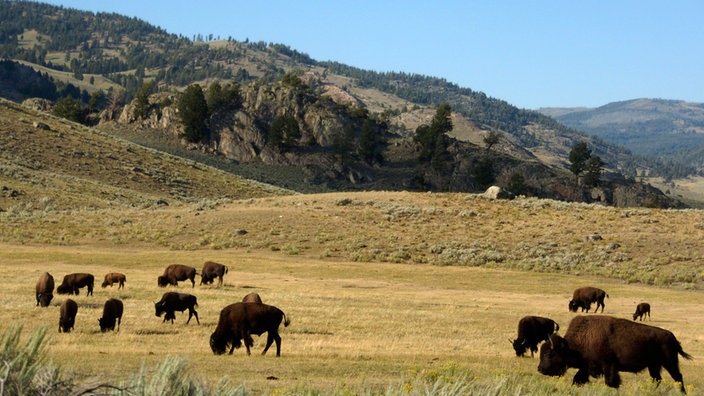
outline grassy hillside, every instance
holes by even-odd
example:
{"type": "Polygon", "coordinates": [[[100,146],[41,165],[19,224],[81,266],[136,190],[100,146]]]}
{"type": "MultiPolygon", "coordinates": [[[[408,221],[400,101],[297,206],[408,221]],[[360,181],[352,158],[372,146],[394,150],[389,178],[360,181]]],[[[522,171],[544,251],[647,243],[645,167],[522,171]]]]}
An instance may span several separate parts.
{"type": "Polygon", "coordinates": [[[204,165],[144,148],[84,126],[27,109],[8,101],[0,100],[0,129],[4,132],[0,138],[0,187],[0,208],[5,211],[60,210],[87,208],[130,207],[134,206],[149,207],[161,200],[171,204],[209,199],[257,197],[291,193],[281,189],[246,180],[204,165]]]}
{"type": "MultiPolygon", "coordinates": [[[[616,395],[598,379],[579,389],[570,386],[573,369],[562,379],[546,377],[536,372],[538,358],[517,358],[507,340],[515,338],[517,321],[524,315],[543,315],[557,320],[563,333],[574,314],[567,312],[567,302],[576,286],[595,285],[608,291],[605,314],[629,318],[638,302],[649,301],[653,307],[652,324],[672,330],[695,360],[680,362],[690,395],[704,390],[704,347],[699,329],[704,322],[701,272],[696,265],[702,258],[701,228],[704,221],[702,211],[633,210],[535,200],[493,201],[463,194],[377,193],[301,195],[224,201],[209,206],[198,203],[145,210],[115,208],[70,214],[55,212],[28,214],[0,213],[4,226],[0,231],[0,255],[7,280],[0,293],[5,306],[0,315],[0,333],[14,323],[23,323],[26,333],[41,326],[48,326],[47,355],[81,386],[124,383],[145,365],[148,376],[169,356],[188,359],[185,373],[211,389],[224,377],[253,394],[405,394],[415,391],[432,394],[533,394],[616,395]],[[207,345],[220,309],[255,290],[266,302],[280,307],[293,322],[282,330],[282,357],[259,356],[265,338],[257,336],[251,358],[240,348],[231,356],[214,356],[207,345]],[[153,303],[167,290],[156,287],[156,279],[166,265],[176,262],[199,267],[207,259],[229,265],[224,287],[179,285],[175,290],[197,295],[201,325],[185,323],[187,317],[179,312],[174,325],[154,316],[153,303]],[[94,296],[73,296],[80,306],[74,333],[57,334],[58,306],[67,297],[58,295],[48,309],[34,307],[33,286],[41,272],[48,271],[58,279],[70,272],[91,272],[99,279],[107,272],[120,271],[128,276],[125,290],[95,288],[94,296]],[[126,311],[119,334],[101,334],[96,323],[104,301],[112,296],[124,300],[126,311]]],[[[657,395],[680,394],[666,373],[658,389],[644,374],[624,374],[621,394],[657,395]]]]}

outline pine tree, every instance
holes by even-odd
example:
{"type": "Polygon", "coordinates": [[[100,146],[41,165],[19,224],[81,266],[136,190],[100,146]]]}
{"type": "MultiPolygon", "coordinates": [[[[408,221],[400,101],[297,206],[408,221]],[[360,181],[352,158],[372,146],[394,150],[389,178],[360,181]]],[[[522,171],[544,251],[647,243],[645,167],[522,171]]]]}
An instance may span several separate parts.
{"type": "Polygon", "coordinates": [[[206,122],[209,115],[208,108],[202,88],[198,84],[194,84],[187,87],[179,99],[177,106],[181,120],[184,125],[184,131],[181,136],[188,141],[194,143],[202,141],[205,137],[206,127],[206,122]]]}

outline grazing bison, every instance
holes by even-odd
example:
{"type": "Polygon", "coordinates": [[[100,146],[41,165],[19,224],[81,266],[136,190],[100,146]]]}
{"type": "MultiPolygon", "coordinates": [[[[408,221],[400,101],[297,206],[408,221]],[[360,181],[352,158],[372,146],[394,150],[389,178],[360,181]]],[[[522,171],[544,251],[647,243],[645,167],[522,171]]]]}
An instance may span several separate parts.
{"type": "Polygon", "coordinates": [[[633,319],[635,322],[636,318],[639,318],[642,322],[643,318],[643,317],[647,315],[648,319],[650,319],[650,304],[648,303],[641,303],[637,305],[635,313],[633,315],[633,319]]]}
{"type": "Polygon", "coordinates": [[[74,328],[76,313],[77,315],[78,306],[76,302],[71,299],[66,299],[62,304],[60,308],[59,332],[64,332],[68,333],[72,329],[74,328]]]}
{"type": "Polygon", "coordinates": [[[45,272],[40,276],[36,285],[36,298],[37,306],[45,307],[49,306],[50,303],[53,298],[53,294],[54,286],[55,285],[53,276],[47,272],[45,272]]]}
{"type": "Polygon", "coordinates": [[[172,264],[167,266],[164,272],[164,274],[158,277],[158,285],[161,287],[165,287],[168,285],[178,286],[178,281],[184,281],[188,279],[192,282],[192,287],[195,287],[195,282],[196,268],[188,266],[179,264],[172,264]]]}
{"type": "Polygon", "coordinates": [[[247,355],[251,355],[250,348],[254,344],[251,335],[260,335],[266,332],[268,333],[266,346],[262,352],[263,356],[272,344],[276,342],[276,356],[280,356],[280,350],[281,338],[278,332],[279,325],[284,321],[284,326],[288,326],[290,322],[283,312],[276,307],[264,304],[258,304],[238,302],[227,306],[221,311],[218,324],[210,339],[210,345],[213,352],[218,355],[225,353],[229,344],[231,346],[228,354],[232,354],[234,349],[241,347],[243,339],[246,347],[247,355]]]}
{"type": "Polygon", "coordinates": [[[115,326],[117,321],[117,330],[118,332],[121,322],[121,318],[123,314],[123,302],[117,299],[111,298],[105,302],[103,312],[103,316],[98,319],[101,331],[101,332],[105,332],[109,330],[115,331],[115,326]]]}
{"type": "Polygon", "coordinates": [[[559,330],[559,325],[551,319],[537,316],[527,316],[520,319],[518,326],[518,338],[513,341],[509,340],[512,344],[517,356],[523,356],[529,348],[531,352],[531,358],[538,349],[538,344],[542,341],[548,340],[549,336],[559,330]]]}
{"type": "Polygon", "coordinates": [[[112,287],[114,283],[118,283],[118,290],[123,288],[126,281],[126,276],[121,273],[112,272],[114,273],[109,273],[105,275],[103,283],[101,285],[102,288],[106,288],[108,286],[112,287]]]}
{"type": "Polygon", "coordinates": [[[242,302],[249,303],[262,303],[262,299],[261,298],[256,292],[252,292],[243,297],[242,302]]]}
{"type": "Polygon", "coordinates": [[[562,376],[569,367],[578,369],[573,379],[573,384],[581,385],[588,382],[590,376],[597,377],[604,375],[606,385],[617,389],[621,382],[619,371],[635,373],[647,368],[651,377],[658,383],[661,379],[661,368],[664,367],[675,381],[680,383],[680,390],[686,394],[682,376],[679,370],[678,354],[689,360],[691,356],[684,352],[679,342],[671,332],[660,328],[609,316],[596,315],[594,316],[576,316],[571,322],[564,338],[557,335],[551,335],[548,341],[541,346],[538,372],[551,376],[562,376]]]}
{"type": "Polygon", "coordinates": [[[584,311],[589,312],[592,303],[596,301],[597,306],[594,312],[596,313],[601,305],[602,314],[605,306],[604,299],[609,297],[607,293],[600,289],[592,287],[583,287],[575,290],[573,294],[573,297],[568,306],[571,312],[577,312],[577,308],[581,308],[583,313],[584,311]]]}
{"type": "Polygon", "coordinates": [[[92,274],[84,273],[72,273],[64,276],[62,284],[57,287],[57,292],[60,294],[72,294],[79,295],[79,289],[83,287],[87,287],[87,295],[93,295],[94,277],[92,274]]]}
{"type": "Polygon", "coordinates": [[[155,303],[155,312],[156,316],[160,317],[162,313],[165,313],[164,319],[162,323],[169,319],[173,325],[175,317],[175,311],[179,311],[182,312],[187,309],[189,310],[189,317],[186,323],[188,324],[193,316],[195,316],[198,324],[199,324],[198,312],[194,308],[198,306],[196,296],[190,294],[173,292],[167,292],[162,297],[160,301],[155,303]]]}
{"type": "Polygon", "coordinates": [[[228,273],[228,269],[225,265],[210,261],[206,261],[203,265],[201,273],[201,284],[209,284],[213,283],[214,279],[218,277],[218,286],[221,286],[223,282],[223,278],[224,274],[228,273]]]}

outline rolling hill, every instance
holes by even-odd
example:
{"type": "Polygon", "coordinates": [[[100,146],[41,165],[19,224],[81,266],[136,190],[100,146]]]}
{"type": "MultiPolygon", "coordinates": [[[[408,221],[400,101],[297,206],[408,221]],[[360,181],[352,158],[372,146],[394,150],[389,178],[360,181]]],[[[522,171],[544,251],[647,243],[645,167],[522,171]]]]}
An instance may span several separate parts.
{"type": "Polygon", "coordinates": [[[704,104],[672,100],[648,99],[644,98],[606,104],[597,108],[547,108],[538,110],[564,124],[612,143],[627,147],[633,152],[637,154],[650,156],[677,163],[684,167],[692,168],[691,173],[699,172],[704,166],[704,158],[701,154],[704,144],[704,104]]]}
{"type": "MultiPolygon", "coordinates": [[[[171,105],[151,99],[157,119],[150,123],[130,116],[128,122],[98,126],[103,130],[161,150],[168,146],[172,152],[217,163],[231,171],[233,161],[242,175],[304,192],[352,189],[401,189],[447,191],[479,191],[494,183],[507,187],[511,178],[519,177],[529,187],[520,193],[571,200],[594,200],[594,192],[572,184],[567,168],[569,151],[579,142],[586,141],[594,154],[600,156],[608,167],[599,197],[616,197],[619,185],[638,192],[639,198],[613,204],[675,206],[675,201],[620,174],[634,175],[639,166],[625,149],[571,129],[538,112],[519,109],[505,102],[439,78],[397,72],[383,73],[368,71],[334,62],[319,62],[285,45],[259,42],[215,41],[198,43],[166,32],[143,21],[114,14],[94,13],[37,3],[1,1],[0,16],[4,22],[0,36],[0,56],[27,64],[57,85],[57,95],[79,95],[85,103],[94,92],[105,92],[128,107],[140,88],[150,83],[173,104],[178,92],[195,83],[207,87],[216,81],[242,86],[244,109],[234,109],[209,120],[211,126],[207,142],[190,148],[177,141],[179,130],[174,124],[164,126],[163,113],[171,105]],[[443,167],[418,165],[414,136],[417,128],[430,122],[438,105],[448,102],[453,112],[447,159],[443,167]],[[333,156],[335,136],[343,125],[352,125],[355,140],[359,140],[364,122],[353,122],[355,118],[375,121],[380,127],[374,137],[385,144],[384,160],[360,161],[358,157],[340,165],[333,156]],[[286,155],[273,155],[266,145],[266,135],[275,121],[292,111],[303,136],[286,155]],[[303,94],[282,90],[281,79],[289,75],[299,76],[309,91],[303,94]],[[306,102],[293,107],[291,99],[266,101],[268,108],[260,107],[263,92],[297,95],[306,102]],[[314,129],[309,122],[313,113],[316,120],[338,120],[324,128],[314,129]],[[250,144],[220,151],[224,138],[250,144]],[[484,147],[484,138],[492,133],[500,138],[490,151],[484,147]],[[293,180],[281,180],[281,173],[293,174],[293,180]],[[209,160],[194,151],[211,153],[209,160]],[[240,125],[250,126],[244,136],[240,125]],[[243,159],[243,150],[254,154],[243,159]],[[133,132],[146,128],[150,133],[133,132]]],[[[18,90],[5,86],[0,95],[21,100],[18,90]]]]}

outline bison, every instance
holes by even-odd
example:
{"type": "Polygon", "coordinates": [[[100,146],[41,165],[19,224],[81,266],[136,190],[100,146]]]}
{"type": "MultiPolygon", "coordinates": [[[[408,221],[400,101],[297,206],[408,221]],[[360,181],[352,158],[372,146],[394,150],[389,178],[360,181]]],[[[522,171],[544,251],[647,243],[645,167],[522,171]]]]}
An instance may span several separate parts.
{"type": "Polygon", "coordinates": [[[112,272],[114,273],[109,273],[105,275],[103,283],[101,285],[102,288],[106,288],[108,286],[112,287],[114,283],[118,283],[118,290],[123,288],[126,281],[126,276],[121,273],[112,272]]]}
{"type": "Polygon", "coordinates": [[[583,287],[575,290],[573,294],[573,297],[568,306],[571,312],[577,312],[577,308],[581,308],[583,313],[584,311],[589,312],[592,303],[596,301],[597,306],[594,312],[596,313],[601,305],[602,314],[605,306],[604,299],[609,297],[607,293],[599,288],[589,287],[583,287]]]}
{"type": "Polygon", "coordinates": [[[118,332],[121,322],[121,318],[123,314],[123,302],[117,299],[111,298],[105,302],[103,312],[103,316],[98,319],[101,331],[101,332],[105,332],[109,330],[115,331],[115,326],[117,321],[117,330],[118,332]]]}
{"type": "Polygon", "coordinates": [[[198,306],[196,296],[190,294],[173,292],[167,292],[162,297],[160,301],[155,303],[155,313],[158,318],[161,314],[165,313],[164,319],[162,323],[169,319],[173,325],[175,317],[175,311],[179,311],[182,312],[187,309],[189,310],[189,317],[186,323],[188,324],[193,316],[195,316],[198,324],[199,324],[198,312],[194,308],[198,306]]]}
{"type": "Polygon", "coordinates": [[[224,353],[230,344],[229,354],[233,354],[233,349],[241,347],[243,339],[248,355],[251,355],[250,348],[254,344],[251,335],[260,335],[266,332],[268,333],[266,345],[261,355],[265,355],[272,343],[276,341],[276,356],[280,356],[281,337],[279,336],[278,329],[283,319],[284,327],[291,323],[284,313],[279,308],[269,305],[238,302],[227,306],[221,310],[218,324],[210,339],[210,345],[213,353],[219,355],[224,353]]]}
{"type": "Polygon", "coordinates": [[[53,294],[54,286],[55,285],[53,276],[47,272],[46,272],[39,276],[36,286],[36,306],[46,307],[48,306],[53,298],[53,294]]]}
{"type": "Polygon", "coordinates": [[[262,303],[262,300],[260,296],[255,292],[253,292],[248,294],[243,297],[242,302],[249,303],[262,303]]]}
{"type": "Polygon", "coordinates": [[[158,285],[161,287],[165,287],[168,285],[178,286],[178,281],[184,281],[188,278],[192,283],[192,287],[195,287],[195,282],[196,268],[188,266],[179,264],[172,264],[167,266],[164,272],[164,274],[158,277],[158,285]]]}
{"type": "Polygon", "coordinates": [[[79,295],[79,289],[83,287],[87,287],[87,295],[93,295],[94,277],[92,274],[84,273],[72,273],[64,276],[62,284],[57,287],[57,292],[60,294],[72,294],[79,295]]]}
{"type": "Polygon", "coordinates": [[[223,278],[224,274],[228,273],[228,269],[225,265],[210,261],[206,261],[203,265],[201,273],[201,284],[209,284],[213,283],[214,279],[218,277],[218,286],[221,286],[223,283],[223,278]]]}
{"type": "Polygon", "coordinates": [[[559,325],[551,319],[537,316],[527,316],[520,319],[518,326],[518,338],[513,341],[509,340],[512,344],[517,356],[523,356],[529,348],[531,352],[531,358],[538,349],[538,344],[542,341],[548,340],[549,336],[559,330],[559,325]]]}
{"type": "Polygon", "coordinates": [[[643,318],[643,317],[647,315],[648,319],[650,319],[650,304],[648,303],[641,303],[637,305],[635,313],[633,315],[633,319],[635,322],[636,318],[639,318],[642,322],[643,318]]]}
{"type": "Polygon", "coordinates": [[[78,306],[76,302],[71,299],[66,299],[62,304],[60,308],[59,328],[59,332],[63,332],[67,333],[74,328],[76,313],[77,315],[78,306]]]}
{"type": "Polygon", "coordinates": [[[551,376],[562,376],[568,368],[578,368],[572,383],[579,385],[589,382],[589,376],[598,377],[604,374],[606,386],[618,388],[621,382],[619,371],[636,373],[648,367],[650,376],[659,383],[661,379],[661,368],[664,367],[675,381],[680,383],[680,390],[686,394],[682,375],[679,370],[678,354],[689,360],[691,355],[684,352],[679,342],[671,332],[660,328],[609,316],[597,315],[593,316],[576,316],[571,322],[563,338],[557,335],[551,335],[548,341],[541,346],[538,372],[551,376]]]}

